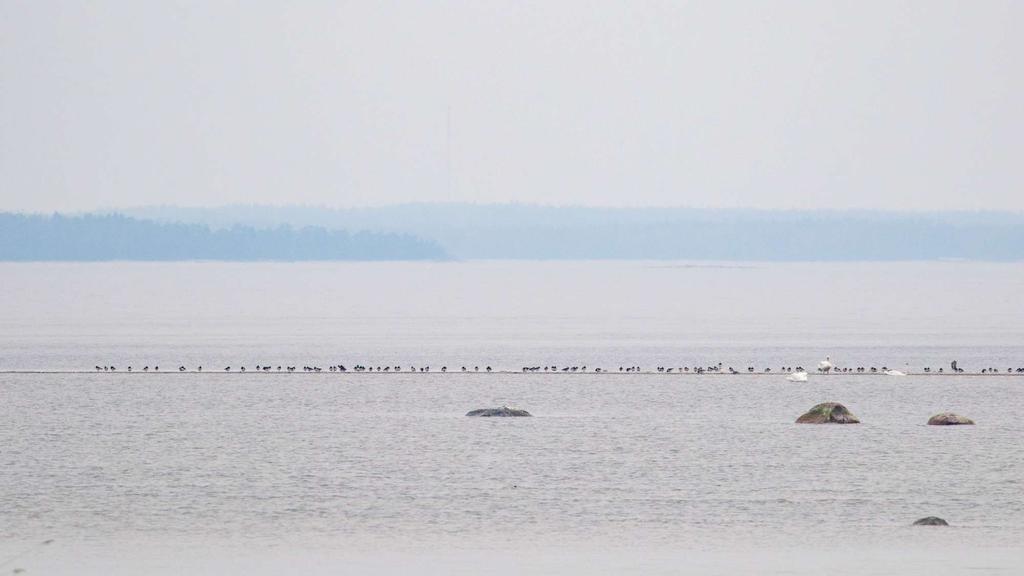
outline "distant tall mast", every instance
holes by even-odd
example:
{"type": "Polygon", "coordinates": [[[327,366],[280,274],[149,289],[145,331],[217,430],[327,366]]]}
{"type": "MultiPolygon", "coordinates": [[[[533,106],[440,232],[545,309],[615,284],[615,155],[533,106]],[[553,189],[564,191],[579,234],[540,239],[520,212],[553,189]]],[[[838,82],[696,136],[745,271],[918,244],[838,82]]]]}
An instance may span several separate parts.
{"type": "Polygon", "coordinates": [[[446,168],[446,200],[451,201],[452,191],[452,170],[451,147],[451,105],[449,104],[446,109],[446,135],[445,146],[446,168]]]}

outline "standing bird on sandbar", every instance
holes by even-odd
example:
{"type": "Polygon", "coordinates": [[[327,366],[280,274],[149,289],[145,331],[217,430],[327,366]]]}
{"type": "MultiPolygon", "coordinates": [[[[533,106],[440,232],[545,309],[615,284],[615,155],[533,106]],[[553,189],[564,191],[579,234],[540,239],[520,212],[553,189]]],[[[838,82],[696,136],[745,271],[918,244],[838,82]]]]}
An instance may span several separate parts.
{"type": "Polygon", "coordinates": [[[831,372],[833,365],[830,361],[830,356],[826,356],[826,359],[819,362],[817,368],[818,371],[825,373],[831,372]]]}

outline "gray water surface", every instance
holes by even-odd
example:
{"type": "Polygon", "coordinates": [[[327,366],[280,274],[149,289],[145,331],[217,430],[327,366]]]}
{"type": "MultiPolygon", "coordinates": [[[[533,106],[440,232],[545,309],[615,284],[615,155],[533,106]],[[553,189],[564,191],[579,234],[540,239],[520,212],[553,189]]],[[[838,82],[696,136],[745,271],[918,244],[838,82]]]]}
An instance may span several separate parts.
{"type": "Polygon", "coordinates": [[[831,573],[1014,574],[1024,555],[1024,452],[1020,447],[1024,376],[812,376],[808,383],[789,383],[780,375],[617,374],[618,365],[662,365],[811,366],[827,353],[839,365],[944,366],[953,357],[969,368],[1023,366],[1022,266],[958,263],[701,266],[642,263],[483,263],[429,264],[192,264],[0,265],[0,432],[0,561],[38,573],[114,574],[245,573],[479,573],[482,564],[499,573],[817,574],[827,564],[831,573]],[[431,364],[430,374],[222,373],[225,365],[333,363],[431,364]],[[808,407],[827,400],[841,401],[864,422],[855,426],[807,426],[792,423],[808,407]],[[602,365],[614,374],[520,374],[518,367],[540,363],[602,365]],[[504,404],[528,408],[534,418],[471,419],[466,410],[504,404]],[[928,416],[948,409],[973,417],[974,427],[928,427],[928,416]],[[440,365],[489,365],[514,373],[436,373],[440,365]],[[951,529],[911,528],[909,523],[927,514],[945,517],[951,529]],[[124,373],[127,364],[165,365],[160,374],[124,373]],[[56,373],[117,363],[118,373],[56,373]],[[178,364],[207,367],[203,374],[175,372],[178,364]]]}

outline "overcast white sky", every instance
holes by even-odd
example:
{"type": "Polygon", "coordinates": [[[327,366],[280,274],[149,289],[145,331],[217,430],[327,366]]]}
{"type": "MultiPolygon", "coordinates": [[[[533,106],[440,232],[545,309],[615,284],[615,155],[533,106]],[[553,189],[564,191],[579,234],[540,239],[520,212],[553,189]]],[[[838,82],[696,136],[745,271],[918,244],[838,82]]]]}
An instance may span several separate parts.
{"type": "Polygon", "coordinates": [[[1024,209],[1024,18],[1024,2],[804,2],[475,2],[77,2],[0,0],[0,210],[72,210],[153,204],[296,203],[353,206],[418,201],[532,202],[554,204],[791,208],[1024,209]]]}

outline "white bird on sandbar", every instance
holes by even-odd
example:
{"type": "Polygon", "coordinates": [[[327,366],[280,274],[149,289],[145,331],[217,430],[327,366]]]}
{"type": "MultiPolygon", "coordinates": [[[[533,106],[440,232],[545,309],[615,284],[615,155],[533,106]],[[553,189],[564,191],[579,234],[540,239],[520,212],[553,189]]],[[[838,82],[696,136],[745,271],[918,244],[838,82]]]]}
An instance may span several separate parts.
{"type": "Polygon", "coordinates": [[[885,374],[891,376],[905,376],[908,375],[904,372],[897,370],[889,370],[885,372],[885,374]]]}
{"type": "Polygon", "coordinates": [[[808,382],[808,373],[805,371],[799,371],[791,374],[786,377],[787,380],[791,382],[808,382]]]}
{"type": "Polygon", "coordinates": [[[827,373],[833,368],[833,364],[830,361],[830,356],[826,356],[826,359],[819,362],[817,367],[818,371],[822,372],[827,373]]]}

